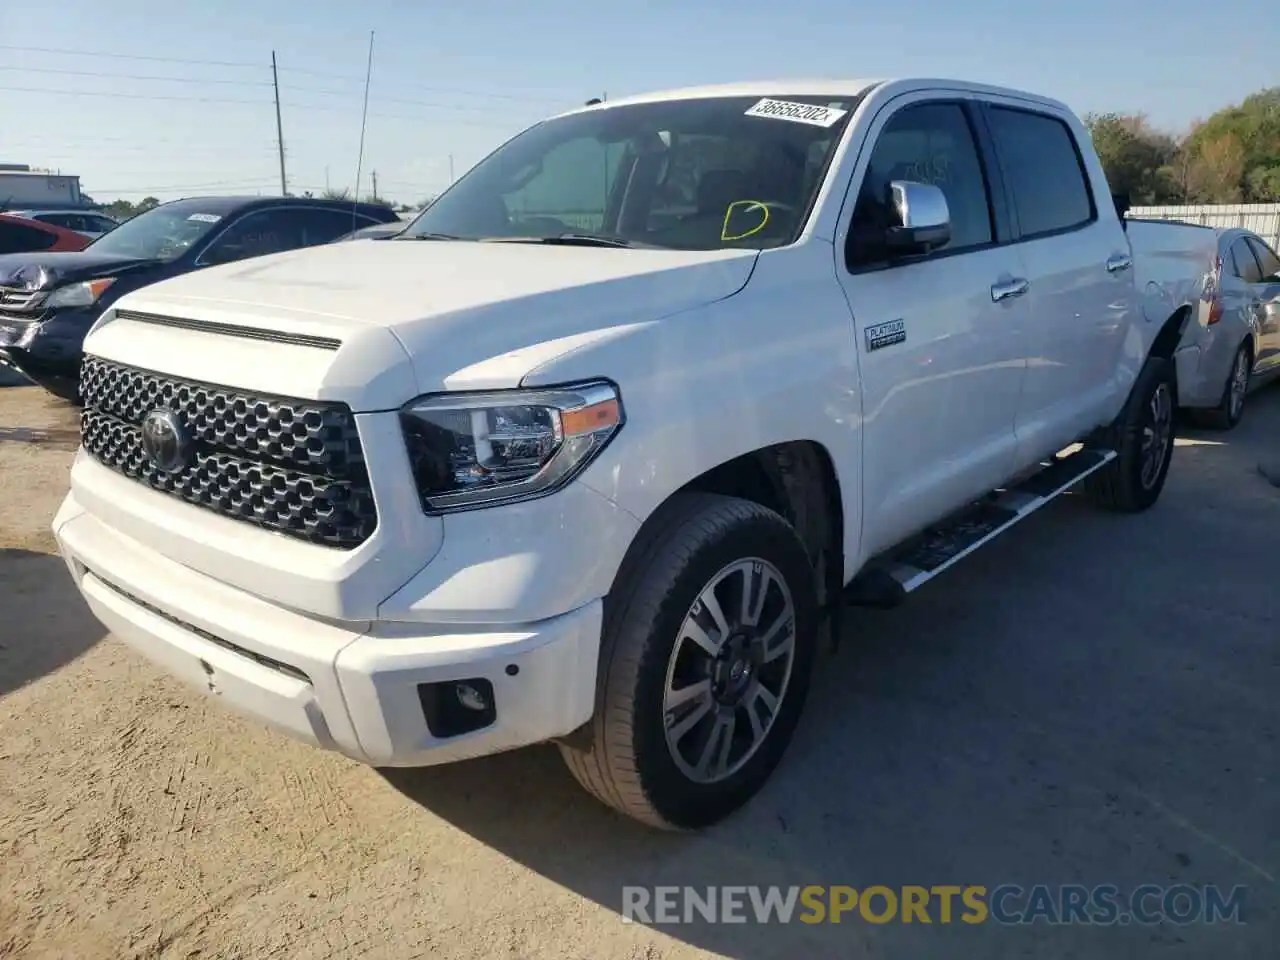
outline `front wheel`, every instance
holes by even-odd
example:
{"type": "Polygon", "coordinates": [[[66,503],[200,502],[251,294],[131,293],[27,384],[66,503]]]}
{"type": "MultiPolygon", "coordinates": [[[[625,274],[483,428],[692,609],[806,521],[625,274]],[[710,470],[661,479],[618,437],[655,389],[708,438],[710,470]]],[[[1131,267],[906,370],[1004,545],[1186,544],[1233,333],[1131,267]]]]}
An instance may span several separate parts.
{"type": "Polygon", "coordinates": [[[1139,374],[1124,409],[1115,422],[1102,435],[1101,442],[1115,450],[1118,455],[1109,464],[1085,478],[1085,491],[1096,504],[1106,509],[1124,512],[1138,512],[1148,509],[1157,501],[1165,484],[1175,444],[1174,418],[1176,399],[1176,382],[1172,360],[1150,356],[1139,374]]]}
{"type": "Polygon", "coordinates": [[[815,575],[796,532],[781,516],[753,502],[711,494],[679,494],[656,516],[633,549],[606,604],[596,708],[583,743],[562,743],[560,750],[576,779],[603,802],[647,824],[666,829],[698,828],[722,819],[755,795],[778,764],[791,738],[805,702],[816,643],[817,609],[815,575]]]}

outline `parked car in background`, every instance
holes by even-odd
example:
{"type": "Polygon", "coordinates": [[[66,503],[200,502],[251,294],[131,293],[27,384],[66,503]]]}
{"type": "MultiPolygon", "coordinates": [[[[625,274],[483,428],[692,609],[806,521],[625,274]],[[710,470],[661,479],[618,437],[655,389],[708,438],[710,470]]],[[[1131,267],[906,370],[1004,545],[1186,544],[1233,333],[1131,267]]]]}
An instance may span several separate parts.
{"type": "Polygon", "coordinates": [[[1122,223],[1086,126],[1057,100],[963,81],[921,80],[746,84],[662,93],[588,106],[539,123],[498,147],[389,242],[332,244],[176,278],[131,294],[102,315],[86,342],[82,444],[53,530],[82,595],[111,632],[189,683],[304,740],[376,766],[424,766],[554,740],[581,784],[604,802],[653,826],[697,828],[726,816],[765,784],[797,726],[820,641],[838,634],[845,587],[857,602],[890,606],[1079,483],[1101,508],[1138,514],[1158,501],[1174,452],[1175,356],[1185,328],[1207,309],[1217,238],[1206,228],[1122,223]]]}
{"type": "MultiPolygon", "coordinates": [[[[121,295],[155,282],[209,266],[329,242],[357,227],[399,221],[394,211],[383,205],[280,197],[211,197],[186,199],[163,204],[134,217],[85,247],[46,248],[81,251],[76,253],[42,252],[0,257],[0,362],[15,368],[56,395],[78,401],[82,341],[95,319],[121,295]]],[[[84,238],[51,225],[8,218],[28,229],[56,230],[85,244],[84,238]]]]}
{"type": "Polygon", "coordinates": [[[119,225],[120,221],[99,212],[82,210],[43,210],[17,210],[7,211],[13,216],[48,224],[77,232],[91,239],[96,239],[119,225]]]}
{"type": "Polygon", "coordinates": [[[82,250],[90,243],[90,239],[79,233],[57,226],[7,214],[0,214],[0,255],[41,251],[57,252],[82,250]]]}
{"type": "Polygon", "coordinates": [[[407,221],[398,220],[393,223],[376,224],[358,229],[338,238],[338,241],[348,241],[362,239],[384,239],[395,236],[402,232],[408,225],[407,221]]]}
{"type": "Polygon", "coordinates": [[[1280,376],[1280,256],[1256,234],[1242,228],[1218,230],[1219,265],[1210,309],[1202,322],[1190,328],[1184,344],[1188,362],[1179,365],[1179,400],[1196,421],[1213,428],[1231,430],[1241,421],[1248,393],[1280,376]]]}

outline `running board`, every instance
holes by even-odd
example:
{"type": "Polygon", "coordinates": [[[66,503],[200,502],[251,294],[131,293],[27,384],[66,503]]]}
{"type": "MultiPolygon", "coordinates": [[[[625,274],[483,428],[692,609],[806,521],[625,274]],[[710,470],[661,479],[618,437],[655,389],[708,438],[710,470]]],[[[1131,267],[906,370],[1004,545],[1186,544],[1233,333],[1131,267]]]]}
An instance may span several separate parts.
{"type": "Polygon", "coordinates": [[[869,563],[845,588],[845,598],[850,604],[885,608],[897,605],[912,592],[1068,490],[1085,477],[1104,466],[1116,457],[1116,451],[1084,448],[1047,462],[1040,470],[1014,486],[999,490],[869,563]]]}

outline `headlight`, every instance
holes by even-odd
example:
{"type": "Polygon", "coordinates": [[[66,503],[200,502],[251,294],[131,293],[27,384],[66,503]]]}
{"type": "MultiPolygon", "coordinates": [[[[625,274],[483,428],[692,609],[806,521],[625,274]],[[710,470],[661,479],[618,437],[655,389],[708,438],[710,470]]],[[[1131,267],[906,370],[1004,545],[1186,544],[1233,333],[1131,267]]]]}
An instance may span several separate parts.
{"type": "Polygon", "coordinates": [[[619,394],[611,383],[598,381],[548,389],[430,395],[413,401],[401,410],[400,416],[411,464],[425,510],[437,513],[494,505],[547,494],[566,484],[597,455],[625,422],[619,394]]]}
{"type": "Polygon", "coordinates": [[[114,278],[103,278],[90,281],[70,284],[55,290],[47,298],[44,305],[48,307],[74,307],[89,306],[95,303],[99,298],[114,282],[114,278]]]}

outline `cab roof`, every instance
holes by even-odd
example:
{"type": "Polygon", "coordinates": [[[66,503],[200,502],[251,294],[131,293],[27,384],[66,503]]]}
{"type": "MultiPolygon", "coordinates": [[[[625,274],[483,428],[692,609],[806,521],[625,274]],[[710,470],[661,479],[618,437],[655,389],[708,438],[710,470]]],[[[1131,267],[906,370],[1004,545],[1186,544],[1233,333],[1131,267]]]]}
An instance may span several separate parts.
{"type": "Polygon", "coordinates": [[[814,96],[853,99],[864,97],[877,88],[889,85],[906,89],[914,87],[931,87],[1007,96],[1053,106],[1070,112],[1070,108],[1053,98],[1022,90],[951,78],[918,77],[882,78],[782,78],[771,80],[756,80],[678,88],[642,93],[577,108],[566,113],[605,109],[632,104],[657,102],[669,100],[721,97],[765,97],[814,96]]]}

